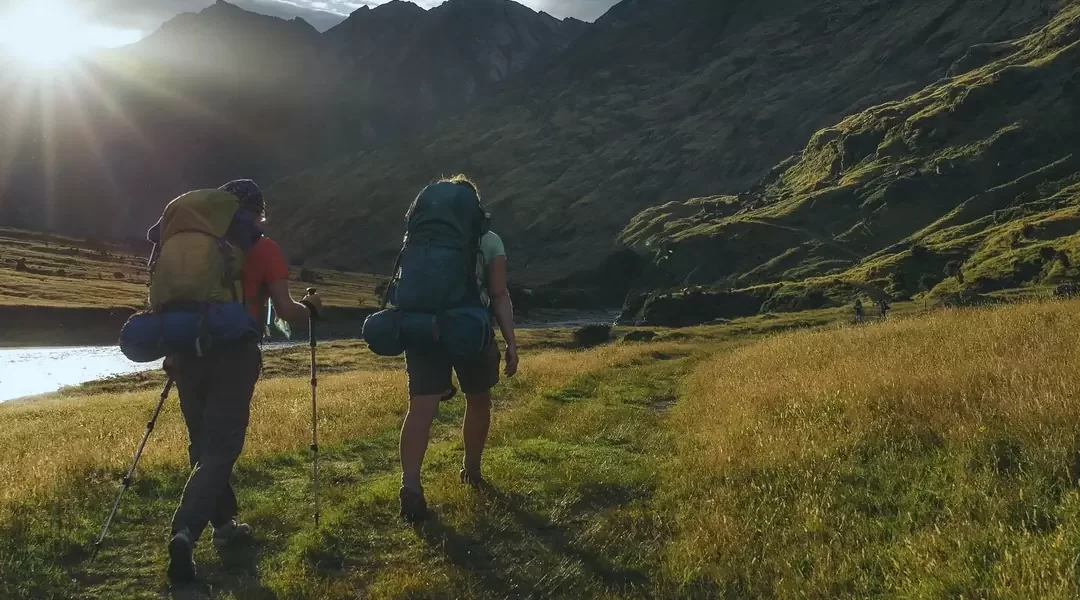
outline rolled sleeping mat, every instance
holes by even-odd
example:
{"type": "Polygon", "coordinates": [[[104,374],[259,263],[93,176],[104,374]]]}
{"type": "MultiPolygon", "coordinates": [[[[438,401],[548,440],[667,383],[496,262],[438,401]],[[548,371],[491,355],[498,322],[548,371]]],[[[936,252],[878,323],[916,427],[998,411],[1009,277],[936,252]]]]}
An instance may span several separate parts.
{"type": "Polygon", "coordinates": [[[122,353],[131,361],[142,363],[155,361],[171,354],[189,354],[202,355],[216,345],[240,341],[246,338],[257,339],[261,328],[242,303],[211,303],[200,309],[156,312],[140,312],[130,317],[121,330],[119,345],[122,353]]]}
{"type": "Polygon", "coordinates": [[[375,355],[390,357],[399,356],[408,350],[425,351],[444,349],[456,358],[468,359],[478,356],[491,344],[493,332],[488,311],[480,307],[465,307],[451,310],[439,315],[404,312],[397,309],[388,309],[369,316],[363,325],[363,338],[375,355]]]}

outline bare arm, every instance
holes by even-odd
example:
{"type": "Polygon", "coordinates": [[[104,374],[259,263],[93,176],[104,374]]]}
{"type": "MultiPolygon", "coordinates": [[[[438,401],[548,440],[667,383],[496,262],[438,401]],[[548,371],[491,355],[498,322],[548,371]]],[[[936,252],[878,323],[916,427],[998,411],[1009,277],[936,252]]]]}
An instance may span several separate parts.
{"type": "Polygon", "coordinates": [[[288,285],[288,280],[280,280],[272,282],[267,285],[269,294],[275,309],[280,317],[291,324],[297,326],[301,326],[307,323],[309,316],[309,311],[307,307],[293,300],[288,285]]]}
{"type": "Polygon", "coordinates": [[[511,376],[516,373],[518,360],[512,301],[507,287],[506,266],[506,256],[495,257],[489,266],[488,287],[488,292],[492,302],[493,313],[507,346],[506,368],[507,374],[511,376]]]}

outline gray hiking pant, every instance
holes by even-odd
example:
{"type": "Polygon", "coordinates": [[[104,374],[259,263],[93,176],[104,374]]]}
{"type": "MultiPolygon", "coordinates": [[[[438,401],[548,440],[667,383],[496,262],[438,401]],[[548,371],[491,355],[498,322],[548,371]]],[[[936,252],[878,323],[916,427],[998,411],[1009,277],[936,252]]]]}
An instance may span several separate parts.
{"type": "Polygon", "coordinates": [[[255,343],[246,343],[239,346],[220,349],[204,357],[177,355],[173,374],[180,398],[180,404],[189,435],[189,457],[192,469],[172,524],[173,534],[187,527],[196,540],[209,523],[219,528],[238,514],[237,500],[230,481],[234,465],[242,450],[249,420],[251,400],[262,365],[261,351],[255,343]]]}

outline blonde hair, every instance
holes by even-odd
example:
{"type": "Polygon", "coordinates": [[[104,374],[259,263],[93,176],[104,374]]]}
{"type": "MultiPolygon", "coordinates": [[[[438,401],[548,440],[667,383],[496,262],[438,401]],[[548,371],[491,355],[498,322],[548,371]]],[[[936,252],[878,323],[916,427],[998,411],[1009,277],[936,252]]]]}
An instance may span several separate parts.
{"type": "Polygon", "coordinates": [[[480,197],[480,193],[476,184],[465,174],[458,173],[449,177],[443,177],[436,183],[450,183],[465,186],[471,188],[476,193],[478,200],[480,197]]]}

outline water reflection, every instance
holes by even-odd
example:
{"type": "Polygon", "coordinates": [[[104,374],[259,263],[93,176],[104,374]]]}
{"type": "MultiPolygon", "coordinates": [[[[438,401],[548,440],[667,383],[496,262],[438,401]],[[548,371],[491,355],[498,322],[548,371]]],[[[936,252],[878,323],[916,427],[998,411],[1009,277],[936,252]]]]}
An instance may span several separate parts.
{"type": "MultiPolygon", "coordinates": [[[[114,376],[131,374],[160,368],[160,361],[145,364],[133,363],[123,356],[118,347],[106,347],[13,348],[0,350],[0,402],[57,391],[62,387],[81,384],[114,376]]],[[[290,342],[269,342],[263,345],[264,350],[288,348],[302,343],[294,341],[290,342]]]]}

